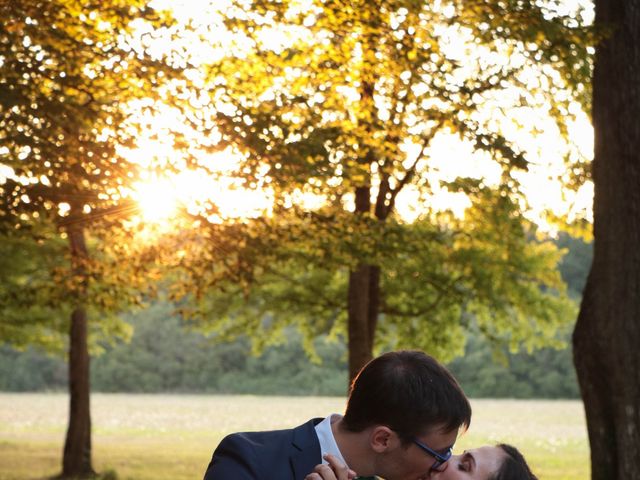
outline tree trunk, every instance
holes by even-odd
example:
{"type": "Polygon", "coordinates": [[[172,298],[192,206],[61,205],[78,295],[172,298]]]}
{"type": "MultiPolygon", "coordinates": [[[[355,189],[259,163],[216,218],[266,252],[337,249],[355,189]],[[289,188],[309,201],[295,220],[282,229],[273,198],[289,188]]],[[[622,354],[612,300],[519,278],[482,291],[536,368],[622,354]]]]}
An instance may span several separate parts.
{"type": "Polygon", "coordinates": [[[358,268],[350,272],[349,278],[348,297],[348,344],[349,378],[351,382],[354,379],[360,368],[372,358],[372,352],[370,348],[369,341],[371,335],[368,328],[369,310],[369,267],[361,264],[358,268]]]}
{"type": "Polygon", "coordinates": [[[351,382],[363,366],[373,358],[373,349],[377,320],[379,312],[379,290],[380,268],[376,266],[366,265],[361,265],[355,270],[350,272],[348,296],[348,324],[349,378],[351,382]]]}
{"type": "Polygon", "coordinates": [[[89,374],[90,359],[88,350],[87,315],[84,305],[86,290],[86,272],[84,264],[87,258],[87,250],[82,227],[74,224],[68,231],[74,275],[78,277],[81,285],[78,297],[78,303],[71,316],[71,321],[69,351],[69,386],[70,398],[69,423],[64,448],[62,477],[84,477],[96,474],[92,468],[91,451],[90,389],[89,374]]]}
{"type": "Polygon", "coordinates": [[[640,122],[640,0],[596,0],[596,24],[613,28],[608,36],[597,46],[593,85],[593,120],[595,132],[595,149],[593,172],[595,190],[594,203],[594,256],[573,338],[574,360],[585,408],[591,452],[592,480],[640,480],[640,293],[640,122]]]}
{"type": "MultiPolygon", "coordinates": [[[[363,366],[373,358],[373,348],[375,333],[379,311],[380,293],[379,283],[380,279],[380,267],[362,263],[350,272],[348,290],[348,342],[349,380],[352,381],[363,366]]],[[[371,206],[369,187],[360,187],[356,189],[355,202],[355,215],[369,213],[371,206]]]]}
{"type": "Polygon", "coordinates": [[[367,326],[369,335],[368,339],[369,349],[372,355],[373,350],[376,330],[379,313],[380,297],[380,275],[381,271],[379,266],[370,265],[369,268],[369,283],[368,287],[369,297],[368,320],[367,326]]]}

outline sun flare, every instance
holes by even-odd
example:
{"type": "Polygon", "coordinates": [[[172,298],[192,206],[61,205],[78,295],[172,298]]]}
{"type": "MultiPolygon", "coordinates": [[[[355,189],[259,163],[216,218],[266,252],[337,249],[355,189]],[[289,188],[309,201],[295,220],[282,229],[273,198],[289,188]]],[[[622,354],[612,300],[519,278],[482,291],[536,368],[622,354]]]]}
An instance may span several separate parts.
{"type": "Polygon", "coordinates": [[[179,193],[174,184],[168,179],[156,179],[158,178],[138,183],[135,187],[133,197],[137,201],[143,220],[150,223],[160,223],[167,220],[177,212],[180,202],[179,193]]]}
{"type": "Polygon", "coordinates": [[[259,189],[245,189],[230,177],[214,176],[203,170],[192,170],[186,169],[181,172],[169,174],[165,177],[151,176],[137,183],[131,193],[131,198],[138,204],[139,218],[142,222],[159,226],[168,226],[181,212],[204,217],[211,223],[218,223],[228,220],[252,218],[271,212],[273,198],[267,190],[259,189]]]}

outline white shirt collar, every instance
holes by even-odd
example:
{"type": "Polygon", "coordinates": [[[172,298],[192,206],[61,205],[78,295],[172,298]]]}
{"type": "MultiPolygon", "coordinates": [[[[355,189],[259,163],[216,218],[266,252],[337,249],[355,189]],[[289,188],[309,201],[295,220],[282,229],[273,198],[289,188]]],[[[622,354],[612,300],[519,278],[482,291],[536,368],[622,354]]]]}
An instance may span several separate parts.
{"type": "MultiPolygon", "coordinates": [[[[330,454],[334,456],[346,465],[346,462],[339,449],[332,431],[331,424],[340,419],[342,415],[336,414],[331,414],[315,426],[315,430],[320,444],[321,454],[322,457],[326,454],[330,454]]],[[[322,463],[327,463],[323,457],[322,459],[322,463]]]]}

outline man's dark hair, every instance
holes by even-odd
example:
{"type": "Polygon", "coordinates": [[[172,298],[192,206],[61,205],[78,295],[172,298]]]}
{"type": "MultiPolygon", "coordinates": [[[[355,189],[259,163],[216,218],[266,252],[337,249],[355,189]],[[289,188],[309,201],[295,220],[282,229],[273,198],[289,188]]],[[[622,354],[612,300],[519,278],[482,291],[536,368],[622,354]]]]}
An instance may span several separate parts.
{"type": "Polygon", "coordinates": [[[430,356],[420,351],[394,351],[379,356],[363,367],[352,383],[343,423],[349,431],[359,432],[372,425],[384,425],[395,431],[403,443],[407,443],[430,428],[438,427],[445,431],[451,431],[461,427],[468,428],[471,420],[471,408],[468,400],[457,382],[447,369],[430,356]]]}
{"type": "Polygon", "coordinates": [[[506,454],[506,458],[497,472],[490,480],[537,480],[537,477],[531,471],[524,457],[515,447],[507,444],[499,444],[498,447],[502,449],[506,454]]]}

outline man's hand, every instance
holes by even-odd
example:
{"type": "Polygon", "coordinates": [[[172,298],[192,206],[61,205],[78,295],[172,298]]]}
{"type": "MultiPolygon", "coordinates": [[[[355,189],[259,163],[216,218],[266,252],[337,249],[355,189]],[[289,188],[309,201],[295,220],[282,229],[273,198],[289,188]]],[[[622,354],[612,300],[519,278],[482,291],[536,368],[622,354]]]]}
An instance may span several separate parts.
{"type": "Polygon", "coordinates": [[[356,473],[341,462],[333,455],[328,454],[323,457],[329,464],[320,464],[315,467],[313,472],[306,476],[304,480],[352,480],[357,476],[356,473]]]}

